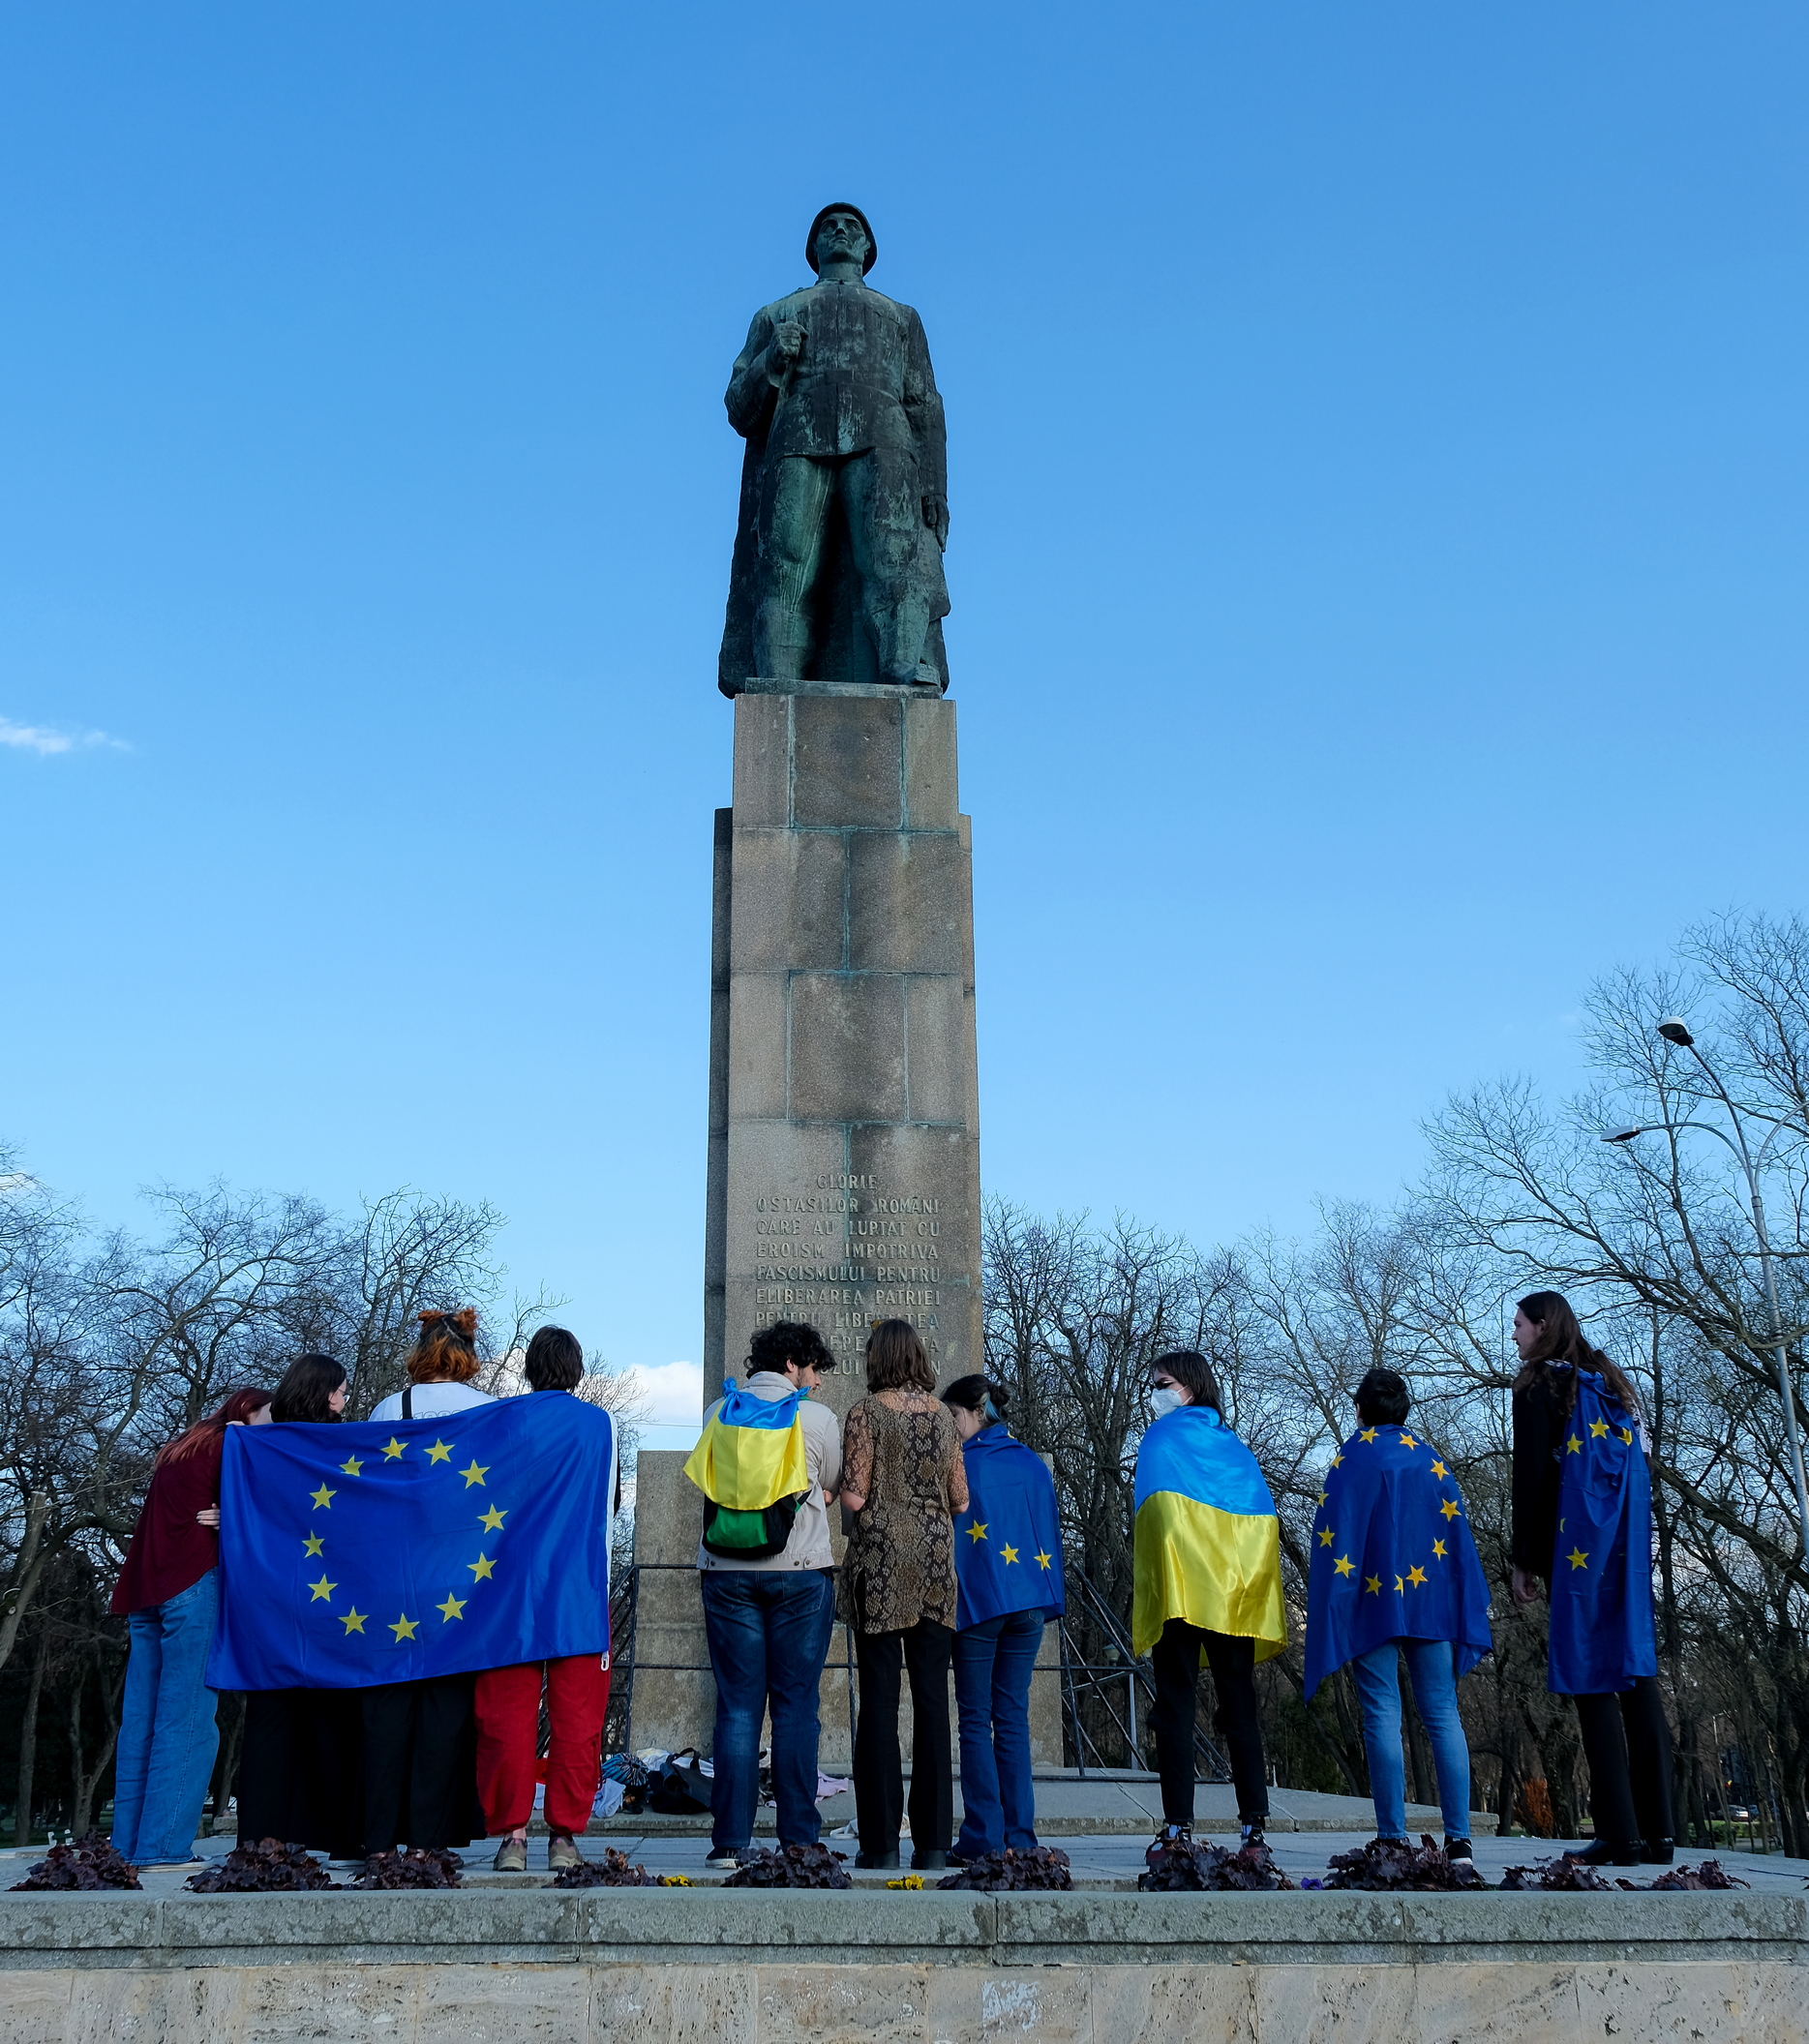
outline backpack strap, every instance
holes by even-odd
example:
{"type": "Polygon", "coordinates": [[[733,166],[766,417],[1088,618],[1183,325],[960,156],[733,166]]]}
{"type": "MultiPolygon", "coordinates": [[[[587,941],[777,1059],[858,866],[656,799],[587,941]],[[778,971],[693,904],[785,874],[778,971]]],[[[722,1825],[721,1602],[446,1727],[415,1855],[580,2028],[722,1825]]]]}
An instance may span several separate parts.
{"type": "Polygon", "coordinates": [[[410,1382],[405,1386],[402,1396],[402,1417],[406,1420],[411,1420],[413,1416],[412,1411],[412,1398],[413,1386],[410,1382]]]}

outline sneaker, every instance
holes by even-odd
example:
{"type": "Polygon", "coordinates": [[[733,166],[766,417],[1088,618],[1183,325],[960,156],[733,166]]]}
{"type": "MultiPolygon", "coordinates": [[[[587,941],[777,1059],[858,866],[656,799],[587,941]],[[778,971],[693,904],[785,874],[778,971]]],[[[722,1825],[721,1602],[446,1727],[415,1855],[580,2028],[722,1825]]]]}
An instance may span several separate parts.
{"type": "Polygon", "coordinates": [[[190,1872],[202,1870],[208,1863],[203,1859],[196,1856],[180,1859],[154,1861],[140,1861],[136,1863],[138,1872],[190,1872]]]}
{"type": "Polygon", "coordinates": [[[1240,1829],[1240,1849],[1264,1846],[1266,1842],[1263,1819],[1242,1822],[1240,1829]]]}
{"type": "Polygon", "coordinates": [[[558,1872],[584,1864],[584,1857],[573,1837],[568,1834],[559,1833],[551,1838],[548,1850],[548,1864],[551,1871],[558,1872]]]}
{"type": "Polygon", "coordinates": [[[1447,1836],[1444,1849],[1447,1859],[1453,1861],[1462,1860],[1473,1862],[1473,1851],[1472,1841],[1468,1838],[1453,1839],[1447,1836]]]}
{"type": "Polygon", "coordinates": [[[705,1865],[708,1870],[726,1874],[736,1872],[739,1864],[739,1851],[745,1851],[747,1848],[714,1848],[706,1857],[705,1865]]]}
{"type": "Polygon", "coordinates": [[[500,1845],[493,1862],[495,1871],[505,1873],[525,1874],[527,1870],[527,1852],[525,1841],[507,1837],[500,1845]]]}
{"type": "Polygon", "coordinates": [[[1193,1842],[1191,1824],[1164,1823],[1157,1835],[1157,1844],[1190,1846],[1193,1842]]]}

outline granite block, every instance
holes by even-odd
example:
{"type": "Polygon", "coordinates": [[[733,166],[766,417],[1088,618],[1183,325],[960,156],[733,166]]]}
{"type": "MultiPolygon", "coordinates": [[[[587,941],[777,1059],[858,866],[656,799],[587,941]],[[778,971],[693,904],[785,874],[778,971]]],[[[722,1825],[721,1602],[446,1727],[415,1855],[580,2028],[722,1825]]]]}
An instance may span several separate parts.
{"type": "Polygon", "coordinates": [[[958,811],[956,705],[950,700],[926,702],[908,702],[905,706],[904,738],[906,824],[914,829],[953,828],[958,811]]]}
{"type": "Polygon", "coordinates": [[[790,1117],[806,1122],[899,1121],[905,1112],[903,989],[895,975],[798,974],[792,977],[789,987],[790,1117]]]}
{"type": "Polygon", "coordinates": [[[856,832],[849,837],[848,964],[854,970],[963,974],[966,968],[967,927],[971,917],[971,884],[960,841],[954,832],[856,832]]]}
{"type": "Polygon", "coordinates": [[[966,1128],[969,1098],[969,1077],[973,1064],[972,1012],[967,991],[959,977],[914,974],[905,980],[907,1118],[914,1123],[946,1123],[966,1128]]]}
{"type": "Polygon", "coordinates": [[[903,826],[902,774],[903,704],[890,701],[799,697],[790,699],[793,718],[791,821],[797,827],[828,826],[896,830],[903,826]]]}
{"type": "MultiPolygon", "coordinates": [[[[839,970],[846,961],[844,886],[844,834],[838,831],[736,828],[733,854],[732,971],[736,975],[802,968],[839,970]]],[[[881,842],[895,841],[887,833],[881,842]]]]}
{"type": "Polygon", "coordinates": [[[790,823],[791,732],[789,698],[769,696],[738,699],[735,711],[732,806],[739,825],[783,827],[790,823]]]}
{"type": "Polygon", "coordinates": [[[783,1120],[787,1106],[787,1001],[785,977],[777,973],[737,974],[729,993],[728,1067],[727,1079],[729,1114],[732,1120],[783,1120]]]}

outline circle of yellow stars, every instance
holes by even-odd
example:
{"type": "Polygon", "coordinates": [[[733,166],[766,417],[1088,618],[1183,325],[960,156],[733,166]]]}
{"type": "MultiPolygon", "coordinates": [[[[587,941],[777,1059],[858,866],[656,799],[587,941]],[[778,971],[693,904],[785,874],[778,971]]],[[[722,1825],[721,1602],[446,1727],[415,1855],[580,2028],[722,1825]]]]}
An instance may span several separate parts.
{"type": "MultiPolygon", "coordinates": [[[[1333,1456],[1329,1469],[1336,1470],[1343,1465],[1346,1451],[1357,1445],[1375,1445],[1385,1429],[1378,1427],[1363,1428],[1333,1456]]],[[[1409,1590],[1425,1586],[1431,1579],[1427,1566],[1417,1563],[1394,1578],[1395,1593],[1404,1596],[1409,1590]]],[[[1347,1553],[1334,1555],[1333,1565],[1337,1580],[1357,1576],[1357,1566],[1347,1553]]],[[[1438,1510],[1448,1523],[1462,1515],[1458,1495],[1442,1497],[1438,1510]]],[[[1337,1544],[1336,1528],[1327,1523],[1315,1527],[1318,1546],[1333,1549],[1337,1544]]],[[[1416,1454],[1422,1448],[1432,1454],[1430,1444],[1420,1441],[1405,1429],[1398,1434],[1399,1445],[1416,1454]]],[[[1442,1483],[1449,1482],[1457,1488],[1445,1462],[1434,1455],[1430,1466],[1432,1474],[1442,1483]]],[[[1383,1578],[1373,1574],[1363,1577],[1363,1595],[1381,1595],[1383,1578]]],[[[1432,1559],[1444,1561],[1451,1558],[1446,1540],[1440,1537],[1432,1542],[1432,1559]]],[[[1328,1501],[1328,1491],[1321,1490],[1316,1501],[1322,1512],[1328,1501]]]]}
{"type": "MultiPolygon", "coordinates": [[[[474,1579],[463,1598],[451,1592],[436,1607],[443,1625],[462,1621],[475,1582],[495,1579],[495,1558],[480,1551],[476,1562],[467,1564],[474,1579]]],[[[324,1562],[324,1535],[311,1532],[304,1537],[304,1556],[323,1560],[320,1578],[308,1585],[311,1603],[323,1601],[332,1611],[331,1598],[339,1584],[329,1578],[324,1562]]],[[[446,1462],[450,1473],[463,1477],[466,1490],[483,1487],[490,1465],[480,1465],[474,1458],[465,1470],[451,1470],[452,1445],[437,1439],[426,1450],[429,1463],[446,1462]]],[[[416,1640],[423,1620],[405,1611],[386,1626],[397,1645],[416,1640]]],[[[361,1612],[353,1606],[333,1614],[343,1626],[346,1638],[355,1634],[364,1636],[369,1613],[361,1612]]],[[[476,1518],[485,1533],[499,1533],[508,1512],[492,1504],[476,1518]]],[[[341,1491],[323,1483],[309,1494],[314,1512],[329,1511],[341,1491]]],[[[384,1463],[403,1459],[408,1445],[392,1435],[381,1452],[384,1463]]],[[[354,1453],[337,1467],[342,1475],[354,1480],[362,1476],[365,1464],[354,1453]]]]}

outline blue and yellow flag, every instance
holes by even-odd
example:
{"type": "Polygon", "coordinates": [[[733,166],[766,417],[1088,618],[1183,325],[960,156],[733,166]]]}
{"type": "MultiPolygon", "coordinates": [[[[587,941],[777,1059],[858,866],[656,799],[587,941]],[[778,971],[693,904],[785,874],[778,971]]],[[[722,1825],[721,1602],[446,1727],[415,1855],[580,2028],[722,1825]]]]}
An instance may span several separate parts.
{"type": "Polygon", "coordinates": [[[355,1688],[608,1650],[608,1548],[614,1436],[608,1414],[571,1396],[541,1392],[435,1419],[341,1425],[286,1424],[227,1429],[221,1481],[221,1610],[205,1681],[213,1689],[355,1688]]]}
{"type": "Polygon", "coordinates": [[[682,1470],[685,1476],[712,1502],[734,1512],[758,1512],[809,1488],[801,1412],[807,1392],[802,1389],[771,1401],[727,1378],[722,1398],[682,1470]]]}
{"type": "Polygon", "coordinates": [[[1039,1455],[1010,1436],[1003,1424],[993,1424],[963,1443],[963,1462],[969,1489],[969,1509],[953,1518],[958,1594],[957,1630],[1010,1613],[1038,1608],[1052,1618],[1066,1609],[1063,1557],[1053,1479],[1039,1455]]]}
{"type": "Polygon", "coordinates": [[[1137,1455],[1134,1494],[1133,1650],[1141,1655],[1153,1645],[1170,1617],[1199,1628],[1254,1639],[1257,1662],[1281,1652],[1287,1639],[1281,1591],[1279,1522],[1269,1490],[1254,1458],[1214,1409],[1191,1403],[1158,1418],[1147,1429],[1137,1455]]]}
{"type": "Polygon", "coordinates": [[[1657,1673],[1654,1610],[1651,1584],[1651,1529],[1649,1470],[1631,1417],[1611,1399],[1605,1380],[1596,1372],[1581,1371],[1571,1425],[1561,1446],[1558,1530],[1553,1561],[1549,1644],[1549,1686],[1553,1693],[1578,1695],[1632,1690],[1637,1678],[1657,1673]]]}
{"type": "Polygon", "coordinates": [[[1490,1592],[1456,1483],[1439,1454],[1407,1426],[1365,1427],[1344,1442],[1333,1458],[1312,1528],[1304,1690],[1310,1698],[1319,1682],[1351,1660],[1395,1638],[1454,1641],[1457,1674],[1465,1673],[1492,1645],[1488,1616],[1490,1592]]]}

